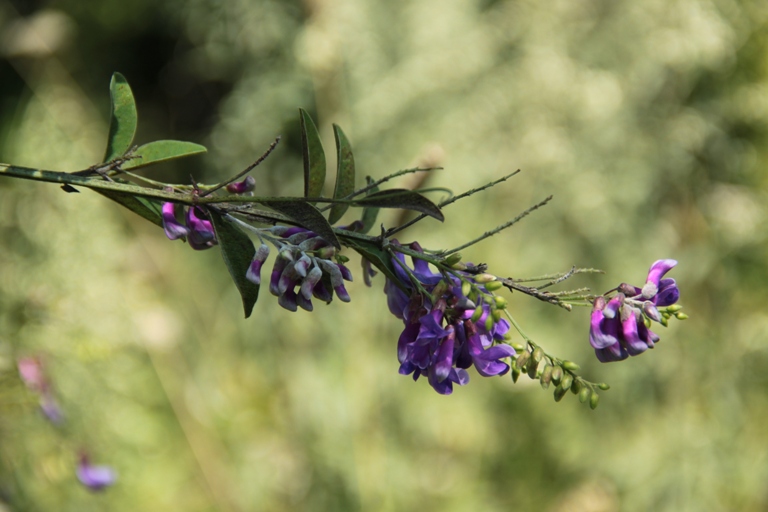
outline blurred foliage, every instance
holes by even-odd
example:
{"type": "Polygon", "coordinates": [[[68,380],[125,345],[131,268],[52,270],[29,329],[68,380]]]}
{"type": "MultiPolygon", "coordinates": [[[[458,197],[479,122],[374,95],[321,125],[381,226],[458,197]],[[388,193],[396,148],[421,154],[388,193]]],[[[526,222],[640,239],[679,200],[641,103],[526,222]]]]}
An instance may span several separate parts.
{"type": "Polygon", "coordinates": [[[373,291],[356,281],[349,289],[354,302],[291,314],[264,295],[250,320],[242,321],[238,296],[215,249],[202,254],[166,240],[161,231],[95,194],[63,194],[56,186],[0,179],[0,507],[10,510],[394,510],[755,511],[767,508],[768,314],[761,310],[767,294],[768,4],[758,0],[607,1],[447,0],[164,1],[0,0],[0,161],[55,170],[81,170],[100,159],[106,135],[109,78],[113,71],[125,73],[137,97],[140,120],[137,143],[165,137],[207,144],[210,153],[158,171],[159,179],[212,181],[243,169],[280,133],[284,143],[256,173],[263,194],[300,194],[302,173],[297,106],[310,111],[330,148],[333,122],[342,126],[353,144],[359,173],[377,176],[417,163],[445,166],[429,183],[461,191],[521,167],[513,181],[447,209],[444,228],[427,219],[401,236],[430,248],[453,247],[552,193],[555,202],[514,228],[464,253],[516,278],[586,265],[604,268],[607,276],[575,278],[601,292],[623,281],[640,284],[651,261],[673,257],[689,321],[663,330],[657,350],[622,363],[599,365],[587,341],[588,315],[511,297],[511,308],[530,336],[557,355],[581,362],[585,376],[613,384],[594,413],[571,399],[558,404],[526,379],[478,379],[448,398],[398,375],[395,347],[401,324],[387,312],[379,278],[373,291]],[[15,359],[42,353],[68,419],[62,427],[52,427],[37,413],[36,398],[18,382],[15,359]],[[100,495],[90,495],[73,477],[77,451],[82,448],[119,471],[119,484],[100,495]]]}

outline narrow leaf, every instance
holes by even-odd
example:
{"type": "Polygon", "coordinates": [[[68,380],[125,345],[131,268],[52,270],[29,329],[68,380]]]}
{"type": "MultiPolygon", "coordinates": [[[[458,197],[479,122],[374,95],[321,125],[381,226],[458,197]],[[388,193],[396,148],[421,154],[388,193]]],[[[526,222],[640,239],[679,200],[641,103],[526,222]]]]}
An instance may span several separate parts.
{"type": "Polygon", "coordinates": [[[326,175],[326,160],[320,137],[317,128],[309,114],[304,110],[300,108],[301,139],[302,145],[304,172],[304,197],[320,197],[322,193],[326,175]]]}
{"type": "Polygon", "coordinates": [[[120,167],[125,170],[140,168],[156,163],[204,153],[208,150],[204,146],[189,142],[170,140],[162,140],[148,143],[141,146],[133,153],[134,158],[127,161],[120,167]]]}
{"type": "MultiPolygon", "coordinates": [[[[342,199],[348,196],[354,192],[355,180],[355,170],[354,159],[349,141],[339,126],[334,124],[333,126],[337,150],[337,171],[335,188],[334,193],[334,199],[342,199]]],[[[348,204],[335,204],[330,210],[329,221],[332,225],[341,218],[348,208],[348,204]]]]}
{"type": "Polygon", "coordinates": [[[249,317],[258,298],[259,286],[245,278],[255,253],[255,248],[250,238],[231,222],[211,209],[207,210],[213,225],[225,264],[241,296],[245,315],[245,319],[249,317]]]}
{"type": "Polygon", "coordinates": [[[155,224],[162,227],[161,207],[159,202],[121,192],[106,190],[93,189],[98,193],[118,203],[155,224]]]}
{"type": "Polygon", "coordinates": [[[442,222],[444,217],[439,207],[424,196],[416,192],[405,189],[390,189],[374,193],[364,198],[355,201],[356,205],[369,207],[374,206],[385,208],[398,208],[412,210],[420,212],[432,217],[442,222]]]}
{"type": "MultiPolygon", "coordinates": [[[[363,211],[361,219],[363,226],[360,232],[364,234],[369,232],[375,224],[378,216],[379,211],[379,207],[365,207],[363,211]]],[[[368,192],[367,197],[376,193],[379,191],[378,186],[375,186],[368,192]]],[[[365,177],[369,186],[373,182],[372,178],[365,177]]]]}
{"type": "Polygon", "coordinates": [[[304,201],[288,200],[268,200],[261,203],[285,215],[286,215],[301,226],[316,233],[326,241],[340,250],[341,245],[332,227],[319,210],[314,206],[304,201]]]}
{"type": "Polygon", "coordinates": [[[108,162],[124,154],[131,146],[137,126],[137,111],[132,91],[124,76],[119,73],[114,73],[110,81],[111,113],[109,132],[104,162],[108,162]]]}

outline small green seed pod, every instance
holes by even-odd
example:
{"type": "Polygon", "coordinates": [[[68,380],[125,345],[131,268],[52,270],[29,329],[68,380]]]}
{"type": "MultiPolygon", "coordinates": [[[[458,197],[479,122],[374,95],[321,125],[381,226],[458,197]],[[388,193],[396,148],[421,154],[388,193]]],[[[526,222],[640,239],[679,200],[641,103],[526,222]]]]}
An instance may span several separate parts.
{"type": "Polygon", "coordinates": [[[590,408],[594,410],[598,405],[599,400],[599,396],[597,393],[593,393],[590,398],[589,400],[590,408]]]}
{"type": "Polygon", "coordinates": [[[591,390],[587,387],[583,387],[579,393],[579,401],[582,403],[586,403],[589,399],[591,394],[591,390]]]}

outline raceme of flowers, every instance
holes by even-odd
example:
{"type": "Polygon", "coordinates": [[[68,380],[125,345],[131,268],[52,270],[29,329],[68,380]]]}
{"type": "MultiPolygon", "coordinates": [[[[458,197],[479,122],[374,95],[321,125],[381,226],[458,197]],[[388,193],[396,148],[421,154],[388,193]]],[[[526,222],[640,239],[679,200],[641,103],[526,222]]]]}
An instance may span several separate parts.
{"type": "MultiPolygon", "coordinates": [[[[398,340],[397,354],[400,365],[399,374],[413,376],[414,381],[424,375],[438,394],[452,394],[454,384],[465,385],[470,380],[466,369],[473,365],[479,374],[486,377],[506,374],[511,367],[502,360],[514,355],[515,351],[511,346],[501,343],[510,328],[509,322],[499,316],[505,304],[497,299],[481,282],[481,277],[464,272],[456,272],[460,277],[432,272],[427,261],[412,257],[413,267],[407,266],[404,255],[398,253],[393,263],[398,282],[387,279],[385,286],[388,306],[392,314],[403,320],[405,327],[398,340]]],[[[415,241],[409,247],[418,252],[423,251],[415,241]]]]}
{"type": "Polygon", "coordinates": [[[675,280],[663,276],[677,264],[677,260],[665,259],[656,261],[650,268],[645,285],[641,288],[624,283],[616,288],[617,294],[608,300],[601,295],[594,300],[591,318],[590,341],[598,359],[602,362],[620,361],[632,356],[638,355],[655,346],[660,337],[650,329],[651,321],[658,322],[665,325],[668,318],[673,314],[680,318],[684,318],[677,303],[680,293],[675,280]]]}

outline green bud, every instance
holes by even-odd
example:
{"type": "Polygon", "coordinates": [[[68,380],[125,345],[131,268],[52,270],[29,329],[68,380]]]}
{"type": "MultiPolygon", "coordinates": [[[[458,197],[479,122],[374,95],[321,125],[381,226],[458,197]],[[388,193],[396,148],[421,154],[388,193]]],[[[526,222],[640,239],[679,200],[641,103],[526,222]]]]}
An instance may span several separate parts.
{"type": "Polygon", "coordinates": [[[523,369],[530,358],[530,352],[525,350],[516,357],[515,362],[515,367],[521,370],[523,369]]]}
{"type": "Polygon", "coordinates": [[[586,403],[589,399],[591,394],[591,390],[587,387],[583,387],[579,393],[579,401],[582,403],[586,403]]]}
{"type": "Polygon", "coordinates": [[[345,263],[349,262],[349,258],[346,256],[341,254],[337,254],[335,257],[336,261],[341,264],[345,264],[345,263]]]}
{"type": "Polygon", "coordinates": [[[559,402],[565,395],[567,391],[567,388],[563,388],[563,387],[559,385],[555,388],[554,393],[554,398],[556,402],[559,402]]]}
{"type": "Polygon", "coordinates": [[[491,291],[495,291],[503,287],[503,283],[499,281],[495,281],[485,284],[485,286],[486,290],[491,291]]]}
{"type": "Polygon", "coordinates": [[[674,313],[682,309],[682,306],[678,304],[674,304],[666,307],[666,311],[670,313],[674,313]]]}
{"type": "Polygon", "coordinates": [[[470,294],[472,288],[471,287],[471,283],[468,281],[463,281],[462,284],[461,291],[462,295],[467,296],[470,294]]]}
{"type": "Polygon", "coordinates": [[[563,371],[561,367],[556,365],[553,369],[552,374],[552,381],[556,383],[560,383],[560,382],[563,377],[563,371]]]}
{"type": "Polygon", "coordinates": [[[485,274],[480,274],[474,277],[474,281],[479,284],[483,284],[488,283],[495,281],[496,281],[496,277],[492,274],[484,273],[485,274]]]}
{"type": "Polygon", "coordinates": [[[504,297],[500,296],[495,296],[494,299],[496,307],[496,308],[501,309],[505,309],[507,306],[507,301],[504,297]]]}
{"type": "Polygon", "coordinates": [[[542,347],[536,347],[533,352],[532,355],[533,359],[538,363],[539,362],[543,359],[544,354],[543,349],[540,348],[542,347]]]}
{"type": "Polygon", "coordinates": [[[517,352],[521,352],[526,349],[526,346],[522,344],[518,343],[512,343],[511,345],[517,352]]]}
{"type": "Polygon", "coordinates": [[[503,335],[503,339],[506,341],[508,341],[512,339],[512,335],[508,332],[503,335]]]}
{"type": "Polygon", "coordinates": [[[464,271],[462,270],[467,270],[467,266],[463,262],[459,262],[450,266],[452,269],[457,270],[464,271]]]}
{"type": "Polygon", "coordinates": [[[564,373],[564,374],[561,379],[560,384],[565,390],[568,390],[573,382],[573,378],[571,374],[569,373],[564,373]]]}
{"type": "Polygon", "coordinates": [[[687,314],[680,312],[676,312],[678,313],[675,313],[676,318],[680,320],[685,320],[689,318],[687,314]]]}
{"type": "Polygon", "coordinates": [[[651,326],[651,322],[650,318],[644,315],[642,317],[644,325],[645,323],[646,328],[650,328],[651,326]]]}
{"type": "Polygon", "coordinates": [[[581,368],[579,365],[573,362],[569,361],[565,361],[562,363],[562,367],[567,370],[572,371],[577,371],[581,368]]]}
{"type": "Polygon", "coordinates": [[[571,384],[570,389],[573,394],[579,394],[582,388],[582,384],[580,379],[573,379],[573,383],[571,384]]]}
{"type": "Polygon", "coordinates": [[[503,313],[503,310],[498,309],[494,309],[491,313],[494,323],[498,322],[501,318],[503,313]]]}
{"type": "Polygon", "coordinates": [[[668,316],[662,316],[660,323],[665,327],[668,327],[668,316]]]}
{"type": "MultiPolygon", "coordinates": [[[[487,316],[485,323],[485,328],[487,331],[491,331],[493,327],[495,319],[493,314],[491,314],[487,316]]],[[[494,313],[496,312],[495,310],[494,313]]]]}
{"type": "Polygon", "coordinates": [[[598,383],[597,385],[599,389],[604,390],[609,390],[610,388],[609,384],[605,383],[598,383]]]}
{"type": "Polygon", "coordinates": [[[513,366],[511,373],[512,379],[515,384],[517,382],[519,378],[521,373],[520,370],[513,366]]]}
{"type": "Polygon", "coordinates": [[[481,317],[483,313],[483,309],[482,306],[477,306],[477,307],[474,312],[470,319],[472,322],[476,322],[481,317]]]}
{"type": "Polygon", "coordinates": [[[549,385],[552,379],[552,373],[553,367],[547,364],[544,368],[540,380],[543,388],[546,389],[549,385]]]}
{"type": "Polygon", "coordinates": [[[590,408],[594,410],[598,406],[599,396],[597,393],[593,393],[589,398],[589,402],[590,408]]]}
{"type": "Polygon", "coordinates": [[[527,373],[530,379],[534,380],[538,377],[537,376],[538,363],[536,362],[532,359],[531,358],[528,362],[527,367],[527,373]]]}
{"type": "Polygon", "coordinates": [[[456,264],[460,262],[463,256],[459,253],[453,253],[445,259],[443,260],[443,264],[449,267],[451,267],[456,264]]]}

